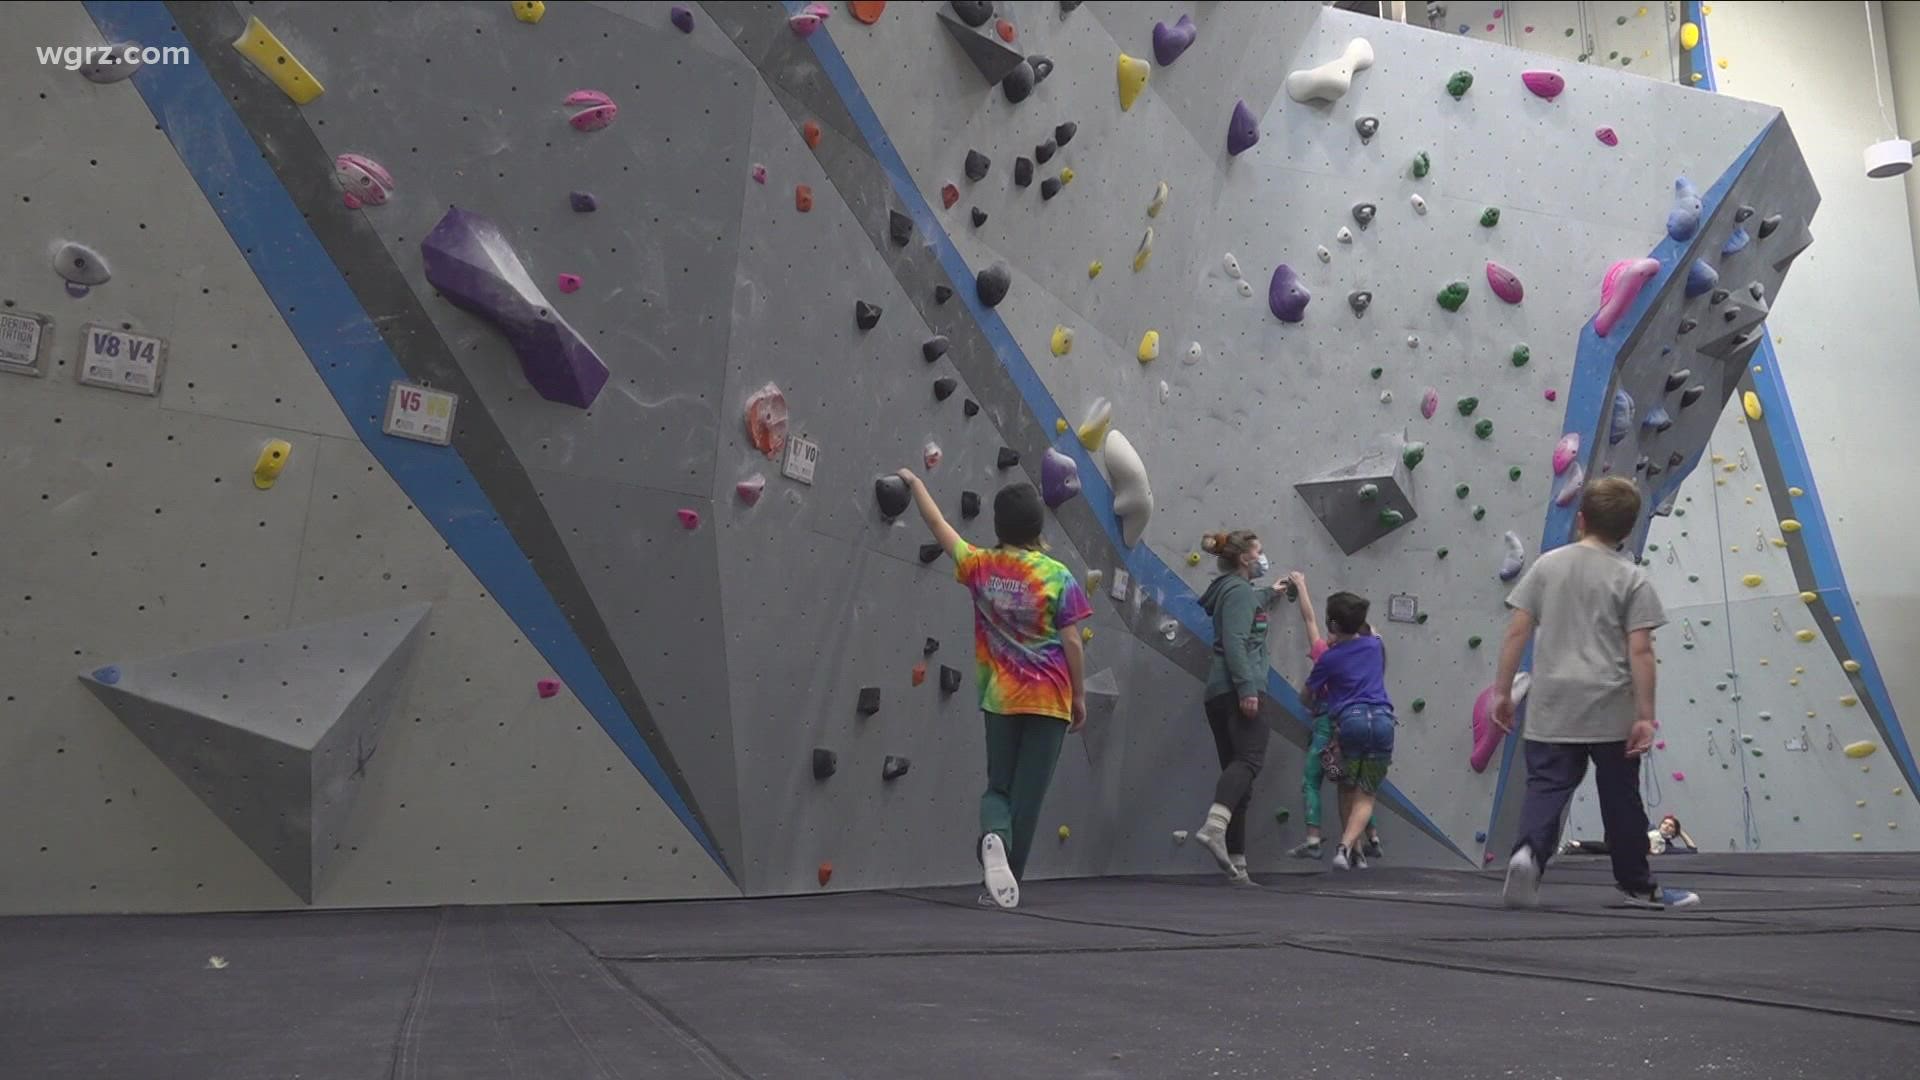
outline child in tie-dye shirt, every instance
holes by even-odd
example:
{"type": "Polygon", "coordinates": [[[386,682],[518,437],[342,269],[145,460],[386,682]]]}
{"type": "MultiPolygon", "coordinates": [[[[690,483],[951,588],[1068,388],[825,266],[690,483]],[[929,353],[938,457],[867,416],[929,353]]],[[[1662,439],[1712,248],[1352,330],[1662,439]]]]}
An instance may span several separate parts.
{"type": "Polygon", "coordinates": [[[1014,908],[1042,804],[1066,734],[1079,732],[1085,723],[1084,662],[1081,637],[1071,628],[1092,615],[1084,590],[1065,566],[1044,553],[1041,537],[1046,513],[1040,495],[1029,482],[1005,486],[993,501],[997,547],[980,549],[966,542],[948,523],[922,481],[909,469],[898,473],[909,485],[919,510],[938,543],[955,561],[955,577],[973,596],[978,683],[986,730],[988,786],[982,797],[980,854],[987,891],[981,903],[1014,908]]]}

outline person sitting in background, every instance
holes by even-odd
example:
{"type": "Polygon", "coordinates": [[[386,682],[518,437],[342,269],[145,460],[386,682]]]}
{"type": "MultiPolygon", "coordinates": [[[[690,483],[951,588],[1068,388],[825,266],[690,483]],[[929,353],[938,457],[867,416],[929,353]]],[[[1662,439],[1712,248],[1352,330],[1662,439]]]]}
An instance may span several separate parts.
{"type": "MultiPolygon", "coordinates": [[[[1666,815],[1660,822],[1657,828],[1648,832],[1649,855],[1698,852],[1697,845],[1683,829],[1679,820],[1673,815],[1666,815]]],[[[1597,854],[1609,854],[1609,849],[1605,841],[1568,840],[1561,850],[1566,853],[1597,854]]]]}

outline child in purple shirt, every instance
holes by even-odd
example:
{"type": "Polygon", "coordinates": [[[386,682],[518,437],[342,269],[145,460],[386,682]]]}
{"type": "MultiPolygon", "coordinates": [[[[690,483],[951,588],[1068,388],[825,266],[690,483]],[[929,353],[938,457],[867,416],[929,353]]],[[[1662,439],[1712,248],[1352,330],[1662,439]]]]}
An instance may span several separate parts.
{"type": "Polygon", "coordinates": [[[1328,646],[1315,663],[1307,682],[1308,699],[1322,703],[1334,722],[1343,763],[1338,777],[1343,835],[1334,857],[1334,866],[1341,870],[1366,868],[1365,856],[1355,847],[1373,813],[1376,794],[1387,776],[1394,742],[1395,713],[1384,683],[1386,657],[1382,640],[1366,632],[1369,602],[1353,593],[1338,592],[1327,599],[1328,646]]]}

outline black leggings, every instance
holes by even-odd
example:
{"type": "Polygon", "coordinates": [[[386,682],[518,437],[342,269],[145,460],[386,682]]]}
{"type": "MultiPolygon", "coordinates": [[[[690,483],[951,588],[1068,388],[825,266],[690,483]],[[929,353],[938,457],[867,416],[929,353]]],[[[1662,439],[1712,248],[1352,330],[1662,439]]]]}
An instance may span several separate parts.
{"type": "Polygon", "coordinates": [[[1231,692],[1205,701],[1205,710],[1215,742],[1222,771],[1215,790],[1214,801],[1231,809],[1233,813],[1225,838],[1229,853],[1245,854],[1245,827],[1252,786],[1262,767],[1270,735],[1270,728],[1261,717],[1247,718],[1241,713],[1238,699],[1231,692]]]}

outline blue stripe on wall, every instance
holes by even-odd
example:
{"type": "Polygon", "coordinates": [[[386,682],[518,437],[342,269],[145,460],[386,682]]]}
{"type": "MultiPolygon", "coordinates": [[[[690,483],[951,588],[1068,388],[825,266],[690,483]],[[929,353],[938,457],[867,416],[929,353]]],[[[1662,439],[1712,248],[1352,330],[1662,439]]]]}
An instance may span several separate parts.
{"type": "MultiPolygon", "coordinates": [[[[920,234],[928,238],[950,278],[961,285],[954,296],[964,300],[1032,414],[1050,431],[1065,415],[997,312],[980,304],[970,284],[975,277],[914,182],[905,164],[825,28],[808,38],[817,58],[920,234]]],[[[1091,456],[1070,432],[1054,440],[1056,448],[1077,461],[1083,495],[1116,548],[1127,552],[1127,568],[1137,585],[1189,632],[1210,641],[1214,630],[1197,597],[1175,571],[1143,543],[1129,551],[1123,543],[1120,523],[1112,508],[1112,490],[1091,456]]],[[[1390,781],[1380,794],[1387,803],[1465,860],[1470,858],[1390,781]]],[[[1268,695],[1295,720],[1310,727],[1309,714],[1293,687],[1272,670],[1268,674],[1268,695]]],[[[806,6],[799,0],[785,0],[789,12],[806,6]]]]}
{"type": "MultiPolygon", "coordinates": [[[[388,437],[380,429],[389,385],[406,375],[203,63],[143,67],[131,80],[364,444],[514,621],[699,844],[724,869],[720,853],[671,782],[467,466],[454,450],[388,437]]],[[[148,46],[187,46],[163,3],[89,0],[87,10],[107,41],[137,40],[148,46]]],[[[262,79],[257,92],[277,93],[262,79]]]]}

